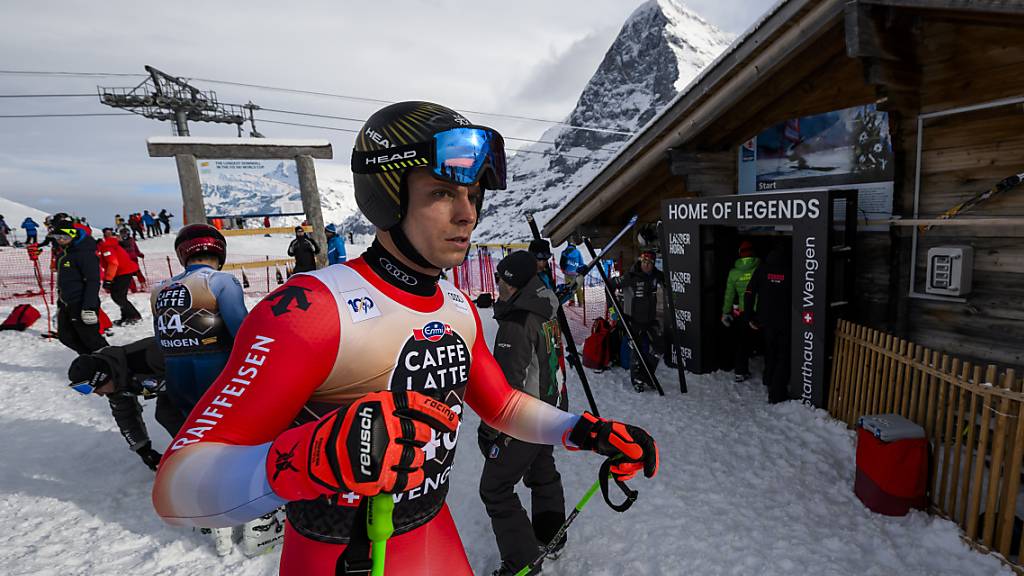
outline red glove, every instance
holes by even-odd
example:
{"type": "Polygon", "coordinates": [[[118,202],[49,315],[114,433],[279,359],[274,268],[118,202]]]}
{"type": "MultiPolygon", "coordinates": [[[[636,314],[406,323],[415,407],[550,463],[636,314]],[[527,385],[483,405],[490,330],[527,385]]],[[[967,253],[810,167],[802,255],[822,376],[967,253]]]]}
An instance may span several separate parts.
{"type": "MultiPolygon", "coordinates": [[[[646,431],[638,427],[597,417],[585,411],[567,436],[569,441],[579,449],[592,451],[608,457],[618,457],[610,470],[613,476],[620,481],[629,480],[642,469],[646,477],[651,478],[657,473],[659,458],[656,443],[646,431]]],[[[563,444],[570,449],[575,449],[563,439],[563,444]]]]}
{"type": "Polygon", "coordinates": [[[431,438],[431,427],[440,433],[456,431],[459,421],[458,415],[446,404],[422,394],[409,391],[382,391],[368,394],[350,405],[331,412],[319,420],[284,432],[273,443],[267,459],[267,476],[274,493],[288,500],[303,500],[349,491],[365,496],[406,491],[420,486],[424,480],[423,465],[425,458],[422,448],[431,438]]]}

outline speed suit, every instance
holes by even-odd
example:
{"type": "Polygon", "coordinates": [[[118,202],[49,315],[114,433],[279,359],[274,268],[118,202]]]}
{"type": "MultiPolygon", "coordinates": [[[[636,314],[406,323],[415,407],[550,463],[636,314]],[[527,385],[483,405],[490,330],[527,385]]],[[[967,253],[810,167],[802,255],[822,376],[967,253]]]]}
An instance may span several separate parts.
{"type": "MultiPolygon", "coordinates": [[[[289,521],[281,561],[281,574],[333,574],[356,521],[360,496],[350,492],[317,497],[308,475],[297,472],[294,455],[272,443],[290,430],[377,390],[413,390],[444,402],[458,414],[466,403],[490,426],[522,440],[542,444],[559,444],[579,418],[510,387],[486,345],[477,311],[466,296],[446,280],[438,282],[431,296],[416,295],[390,284],[362,258],[295,276],[255,306],[241,327],[225,369],[197,405],[164,457],[152,494],[156,511],[169,523],[199,526],[229,526],[262,515],[285,503],[289,521]]],[[[462,576],[473,574],[445,502],[459,430],[453,433],[434,433],[425,447],[424,482],[414,489],[393,495],[395,532],[387,547],[386,573],[462,576]]]]}
{"type": "Polygon", "coordinates": [[[173,402],[187,414],[203,395],[220,373],[228,359],[236,333],[246,315],[243,290],[237,279],[229,273],[215,271],[208,264],[189,265],[184,272],[160,283],[153,289],[151,297],[155,334],[166,359],[167,390],[173,402]]]}

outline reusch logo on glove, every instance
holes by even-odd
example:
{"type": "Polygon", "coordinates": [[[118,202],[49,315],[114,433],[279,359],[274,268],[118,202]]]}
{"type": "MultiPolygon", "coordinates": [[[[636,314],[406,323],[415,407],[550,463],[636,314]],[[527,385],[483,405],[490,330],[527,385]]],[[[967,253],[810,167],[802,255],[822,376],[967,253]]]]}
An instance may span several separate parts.
{"type": "Polygon", "coordinates": [[[360,446],[359,457],[361,472],[368,477],[372,477],[373,475],[369,467],[371,464],[371,446],[372,432],[371,432],[374,414],[373,409],[369,406],[365,406],[359,411],[360,421],[360,446]]]}
{"type": "Polygon", "coordinates": [[[427,324],[421,329],[413,329],[414,338],[418,341],[425,340],[431,342],[436,342],[440,340],[446,335],[450,335],[453,333],[451,325],[436,321],[427,324]]]}

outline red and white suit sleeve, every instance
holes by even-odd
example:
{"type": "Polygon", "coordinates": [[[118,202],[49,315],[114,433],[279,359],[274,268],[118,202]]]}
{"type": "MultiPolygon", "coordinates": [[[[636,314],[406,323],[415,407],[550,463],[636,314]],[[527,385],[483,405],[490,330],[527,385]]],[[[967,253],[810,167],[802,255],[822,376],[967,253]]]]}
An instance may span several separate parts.
{"type": "Polygon", "coordinates": [[[255,306],[239,328],[232,352],[222,373],[198,403],[163,458],[152,493],[154,507],[163,520],[174,524],[213,527],[236,525],[269,512],[286,502],[271,491],[265,465],[272,441],[291,426],[294,419],[316,388],[328,377],[337,356],[340,325],[336,302],[330,291],[315,277],[298,274],[255,306]]]}
{"type": "Polygon", "coordinates": [[[502,370],[486,345],[479,316],[474,305],[473,310],[477,326],[477,337],[472,350],[472,359],[466,401],[487,424],[504,433],[522,441],[538,444],[560,445],[580,417],[561,410],[509,385],[502,370]]]}

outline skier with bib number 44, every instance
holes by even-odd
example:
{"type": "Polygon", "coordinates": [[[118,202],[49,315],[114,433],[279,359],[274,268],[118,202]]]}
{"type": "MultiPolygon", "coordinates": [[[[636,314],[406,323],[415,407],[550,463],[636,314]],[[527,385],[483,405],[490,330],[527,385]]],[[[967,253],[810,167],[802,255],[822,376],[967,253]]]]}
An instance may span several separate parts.
{"type": "Polygon", "coordinates": [[[473,124],[452,109],[425,102],[404,102],[385,107],[370,117],[357,135],[352,161],[357,204],[377,230],[374,242],[360,258],[320,270],[297,274],[255,306],[239,329],[227,366],[196,406],[163,458],[152,494],[156,511],[169,523],[199,526],[229,526],[264,514],[285,503],[288,518],[280,568],[282,574],[368,574],[372,563],[365,520],[370,497],[387,493],[393,502],[393,535],[387,544],[385,573],[459,576],[473,574],[445,501],[464,403],[470,405],[489,426],[523,441],[586,450],[616,458],[610,471],[617,479],[655,475],[658,464],[656,443],[643,429],[590,415],[570,414],[509,386],[486,345],[478,313],[465,294],[440,277],[441,271],[463,262],[482,206],[484,190],[505,189],[504,141],[495,130],[473,124]]]}

